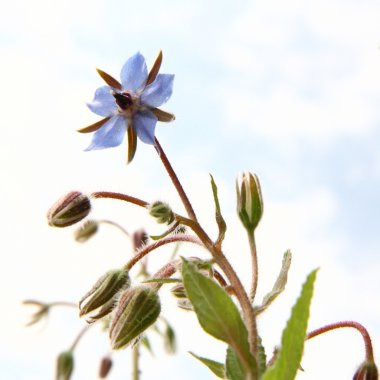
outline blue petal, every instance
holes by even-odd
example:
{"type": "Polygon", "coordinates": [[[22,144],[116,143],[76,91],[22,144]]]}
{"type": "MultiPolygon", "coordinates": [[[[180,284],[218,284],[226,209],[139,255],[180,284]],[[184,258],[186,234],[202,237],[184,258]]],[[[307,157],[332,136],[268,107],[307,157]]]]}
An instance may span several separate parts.
{"type": "Polygon", "coordinates": [[[139,112],[134,116],[133,122],[133,126],[135,130],[137,135],[142,142],[153,145],[155,144],[155,127],[158,119],[154,114],[149,111],[145,111],[139,112]]]}
{"type": "Polygon", "coordinates": [[[113,116],[110,120],[105,123],[93,136],[92,141],[90,145],[85,151],[109,148],[117,146],[121,144],[125,135],[127,127],[127,122],[124,116],[113,116]]]}
{"type": "Polygon", "coordinates": [[[117,109],[116,103],[114,98],[111,93],[113,89],[109,86],[102,86],[96,90],[94,98],[92,102],[87,104],[90,110],[98,115],[105,117],[111,116],[116,113],[117,109]]]}
{"type": "Polygon", "coordinates": [[[135,93],[138,90],[143,88],[147,80],[148,74],[145,58],[138,52],[133,57],[129,58],[122,68],[120,77],[121,77],[122,88],[125,90],[129,90],[135,93]]]}
{"type": "Polygon", "coordinates": [[[173,87],[174,75],[170,74],[159,74],[153,83],[152,83],[146,87],[140,97],[141,104],[146,105],[152,107],[158,107],[165,103],[169,99],[172,94],[173,87]]]}

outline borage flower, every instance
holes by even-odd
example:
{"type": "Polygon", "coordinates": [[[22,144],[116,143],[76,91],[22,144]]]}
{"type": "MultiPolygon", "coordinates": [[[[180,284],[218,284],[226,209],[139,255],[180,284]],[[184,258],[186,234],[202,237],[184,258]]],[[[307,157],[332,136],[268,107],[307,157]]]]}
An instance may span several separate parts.
{"type": "Polygon", "coordinates": [[[157,121],[168,122],[174,120],[174,115],[157,108],[166,102],[172,94],[174,75],[168,74],[158,74],[162,60],[162,52],[160,52],[152,68],[148,74],[145,58],[139,53],[129,58],[122,68],[120,76],[121,84],[110,75],[101,70],[97,70],[99,74],[108,85],[97,88],[93,101],[87,105],[92,112],[104,117],[102,120],[78,131],[82,133],[95,132],[91,144],[85,151],[115,147],[122,143],[125,134],[128,130],[128,163],[133,159],[137,145],[137,136],[142,142],[155,145],[155,128],[157,121]]]}

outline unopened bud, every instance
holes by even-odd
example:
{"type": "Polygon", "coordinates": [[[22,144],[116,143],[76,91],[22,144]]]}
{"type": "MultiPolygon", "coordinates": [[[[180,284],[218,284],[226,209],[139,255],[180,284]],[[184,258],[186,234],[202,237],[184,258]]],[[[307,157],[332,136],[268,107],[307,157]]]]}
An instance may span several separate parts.
{"type": "Polygon", "coordinates": [[[61,227],[66,227],[76,223],[80,221],[86,217],[89,213],[91,209],[91,205],[89,197],[77,191],[72,191],[57,201],[48,211],[47,216],[48,222],[50,226],[61,227]]]}
{"type": "Polygon", "coordinates": [[[172,287],[171,290],[170,290],[174,297],[181,299],[186,298],[187,298],[187,294],[184,285],[181,283],[179,283],[172,287]]]}
{"type": "Polygon", "coordinates": [[[76,241],[82,243],[86,242],[88,240],[97,233],[98,229],[98,222],[93,220],[88,220],[90,221],[85,222],[81,227],[74,232],[74,236],[76,241]]]}
{"type": "Polygon", "coordinates": [[[106,356],[102,358],[99,369],[99,378],[102,379],[106,378],[108,375],[112,367],[112,359],[108,356],[106,356]]]}
{"type": "Polygon", "coordinates": [[[74,359],[72,351],[67,351],[60,353],[57,359],[56,376],[56,380],[69,380],[72,374],[74,367],[74,359]]]}
{"type": "Polygon", "coordinates": [[[365,361],[367,362],[362,363],[356,372],[353,378],[353,380],[378,380],[378,370],[376,364],[373,362],[365,361]]]}
{"type": "Polygon", "coordinates": [[[34,306],[38,309],[31,315],[31,320],[27,323],[27,327],[33,325],[37,323],[48,316],[48,315],[50,308],[49,304],[34,300],[26,300],[22,302],[25,305],[29,305],[34,306]]]}
{"type": "Polygon", "coordinates": [[[139,286],[134,288],[130,288],[124,291],[120,298],[117,306],[115,310],[115,314],[111,324],[109,332],[111,343],[111,347],[114,349],[120,349],[125,347],[132,343],[135,339],[157,320],[161,310],[160,300],[156,291],[150,287],[146,286],[139,286]]]}
{"type": "Polygon", "coordinates": [[[169,224],[173,222],[174,220],[174,216],[173,212],[168,204],[165,203],[160,201],[157,201],[149,205],[149,211],[150,215],[156,218],[157,222],[161,224],[169,224]]]}
{"type": "Polygon", "coordinates": [[[194,311],[194,309],[189,299],[187,298],[183,298],[185,299],[178,299],[177,304],[178,307],[186,311],[194,311]]]}
{"type": "Polygon", "coordinates": [[[123,270],[118,269],[109,271],[98,280],[93,287],[79,302],[80,316],[96,311],[97,312],[90,317],[89,321],[94,321],[103,317],[112,311],[115,306],[119,292],[129,287],[130,285],[130,281],[128,273],[123,270]]]}
{"type": "Polygon", "coordinates": [[[133,234],[133,245],[134,251],[138,251],[140,249],[145,246],[148,241],[149,237],[145,231],[144,229],[142,229],[135,231],[133,234]]]}
{"type": "Polygon", "coordinates": [[[242,174],[241,178],[238,179],[236,184],[237,194],[237,209],[240,220],[248,232],[252,233],[256,228],[263,214],[263,202],[259,180],[256,174],[253,174],[248,172],[242,174]]]}

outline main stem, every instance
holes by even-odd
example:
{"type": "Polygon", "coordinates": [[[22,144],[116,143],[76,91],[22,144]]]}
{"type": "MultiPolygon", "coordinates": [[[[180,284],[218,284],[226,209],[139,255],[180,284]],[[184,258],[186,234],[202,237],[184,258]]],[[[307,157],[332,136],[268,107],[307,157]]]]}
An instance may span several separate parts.
{"type": "Polygon", "coordinates": [[[179,195],[189,217],[191,219],[196,221],[197,219],[195,213],[189,200],[179,180],[170,163],[168,159],[157,138],[155,138],[155,146],[159,156],[169,176],[179,195]]]}
{"type": "Polygon", "coordinates": [[[216,263],[222,270],[225,274],[234,290],[234,292],[240,304],[245,322],[247,328],[250,348],[251,353],[256,360],[257,356],[257,333],[256,316],[253,307],[247,294],[239,278],[230,263],[225,256],[220,248],[215,245],[197,221],[194,221],[177,215],[176,218],[180,223],[191,228],[199,238],[207,249],[208,249],[216,263]]]}
{"type": "Polygon", "coordinates": [[[196,216],[189,200],[181,184],[157,138],[155,138],[155,145],[160,158],[174,185],[180,197],[189,217],[189,219],[178,216],[176,216],[178,222],[188,226],[194,231],[205,246],[209,250],[217,264],[223,271],[233,287],[237,298],[241,306],[245,322],[247,327],[249,339],[250,350],[254,358],[257,359],[257,335],[256,316],[249,298],[239,278],[231,265],[219,247],[215,245],[200,225],[197,220],[196,216]]]}

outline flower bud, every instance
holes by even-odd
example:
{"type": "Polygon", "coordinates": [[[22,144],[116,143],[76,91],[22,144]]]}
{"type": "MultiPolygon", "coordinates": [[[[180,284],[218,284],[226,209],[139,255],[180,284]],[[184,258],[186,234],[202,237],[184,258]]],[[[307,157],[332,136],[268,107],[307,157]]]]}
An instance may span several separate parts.
{"type": "Polygon", "coordinates": [[[30,320],[26,325],[26,326],[30,326],[35,324],[42,320],[42,319],[47,318],[50,308],[49,304],[34,300],[27,300],[23,301],[24,306],[25,305],[29,305],[36,306],[37,310],[31,315],[31,319],[30,320]]]}
{"type": "Polygon", "coordinates": [[[114,349],[120,349],[126,347],[131,343],[142,333],[157,320],[161,310],[160,301],[157,292],[150,287],[146,286],[139,286],[134,288],[130,288],[124,291],[120,298],[117,306],[115,310],[115,314],[110,327],[109,334],[111,342],[111,347],[114,349]]]}
{"type": "Polygon", "coordinates": [[[362,363],[356,372],[353,378],[353,380],[378,380],[378,370],[375,363],[373,362],[365,361],[367,362],[362,363]]]}
{"type": "Polygon", "coordinates": [[[92,322],[103,317],[112,311],[115,306],[117,297],[119,292],[129,287],[130,285],[130,281],[128,273],[123,270],[118,269],[109,271],[102,276],[95,284],[93,287],[79,302],[80,316],[82,316],[97,310],[95,314],[90,317],[89,321],[92,322]]]}
{"type": "Polygon", "coordinates": [[[261,218],[263,213],[263,202],[259,180],[256,174],[253,174],[248,172],[242,174],[241,178],[237,180],[236,186],[237,192],[237,209],[240,220],[249,233],[253,233],[261,218]]]}
{"type": "Polygon", "coordinates": [[[108,375],[111,369],[113,362],[112,364],[112,359],[108,356],[106,356],[102,358],[99,369],[99,378],[102,379],[106,378],[108,375]]]}
{"type": "Polygon", "coordinates": [[[76,223],[80,221],[86,217],[89,213],[91,209],[91,205],[89,197],[77,191],[72,191],[57,201],[49,210],[47,214],[48,222],[50,226],[61,227],[66,227],[76,223]]]}
{"type": "Polygon", "coordinates": [[[76,241],[82,243],[86,242],[88,240],[94,235],[97,233],[98,229],[98,222],[97,222],[93,220],[88,220],[90,221],[85,222],[81,227],[74,232],[74,236],[76,241]]]}
{"type": "Polygon", "coordinates": [[[72,374],[74,367],[74,359],[72,351],[66,351],[61,353],[60,353],[57,359],[56,380],[69,380],[72,374]]]}
{"type": "Polygon", "coordinates": [[[185,299],[178,299],[177,304],[178,307],[186,311],[194,311],[194,310],[193,306],[188,298],[183,298],[185,299]]]}
{"type": "Polygon", "coordinates": [[[187,298],[187,294],[184,285],[181,283],[179,283],[177,284],[170,289],[172,290],[170,290],[174,297],[179,298],[177,299],[182,299],[187,298]]]}
{"type": "Polygon", "coordinates": [[[156,218],[157,222],[161,224],[169,224],[173,222],[174,220],[174,216],[173,212],[168,204],[165,203],[160,201],[157,201],[149,205],[149,211],[150,215],[156,218]]]}
{"type": "Polygon", "coordinates": [[[133,243],[133,248],[135,252],[145,246],[148,241],[149,237],[147,233],[146,233],[144,229],[141,229],[134,232],[132,237],[133,243]]]}

